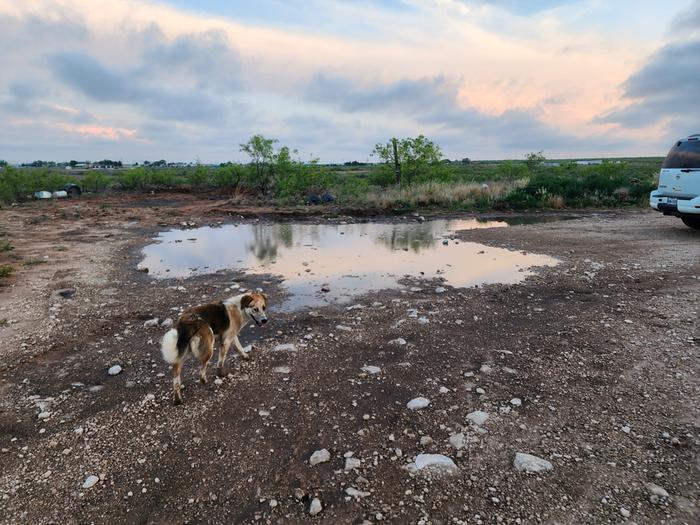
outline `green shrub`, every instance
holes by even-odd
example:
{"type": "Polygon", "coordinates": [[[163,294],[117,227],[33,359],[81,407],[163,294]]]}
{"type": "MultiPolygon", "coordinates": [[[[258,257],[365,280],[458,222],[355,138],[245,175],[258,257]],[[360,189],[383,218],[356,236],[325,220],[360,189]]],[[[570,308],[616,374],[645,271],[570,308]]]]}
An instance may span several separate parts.
{"type": "Polygon", "coordinates": [[[192,170],[188,171],[186,175],[186,179],[188,183],[194,186],[205,186],[209,184],[211,176],[209,168],[203,165],[199,164],[192,170]]]}
{"type": "Polygon", "coordinates": [[[125,189],[142,189],[146,187],[150,180],[148,171],[142,167],[135,167],[137,168],[132,168],[121,173],[118,177],[119,184],[125,189]]]}
{"type": "Polygon", "coordinates": [[[0,265],[0,278],[4,278],[8,277],[13,273],[14,269],[12,266],[8,265],[0,265]]]}
{"type": "Polygon", "coordinates": [[[241,184],[244,178],[245,172],[244,168],[242,166],[229,163],[214,170],[212,177],[212,180],[215,186],[223,188],[238,188],[241,184]]]}
{"type": "Polygon", "coordinates": [[[174,172],[168,169],[154,169],[148,171],[148,184],[154,186],[173,186],[177,184],[177,178],[174,172]]]}
{"type": "Polygon", "coordinates": [[[314,164],[306,165],[297,162],[282,174],[277,177],[276,188],[278,197],[284,201],[301,201],[311,194],[320,195],[326,192],[330,185],[331,177],[327,169],[314,164]]]}
{"type": "Polygon", "coordinates": [[[110,182],[110,177],[99,171],[91,170],[86,174],[82,180],[83,188],[87,191],[91,191],[96,192],[101,191],[105,189],[109,186],[110,182]]]}

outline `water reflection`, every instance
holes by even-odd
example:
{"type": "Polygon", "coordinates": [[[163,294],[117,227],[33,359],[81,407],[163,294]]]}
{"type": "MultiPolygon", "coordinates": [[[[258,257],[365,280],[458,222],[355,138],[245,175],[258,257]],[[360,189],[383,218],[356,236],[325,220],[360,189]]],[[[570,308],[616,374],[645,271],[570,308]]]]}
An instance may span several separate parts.
{"type": "Polygon", "coordinates": [[[497,221],[485,222],[473,220],[435,220],[421,223],[301,224],[250,224],[191,230],[172,230],[160,233],[156,243],[143,248],[144,258],[140,265],[149,268],[150,274],[158,278],[180,278],[227,269],[243,270],[251,274],[271,273],[281,277],[289,294],[288,300],[280,307],[285,310],[336,302],[347,302],[357,295],[385,288],[398,287],[403,278],[440,278],[450,285],[458,287],[489,283],[515,283],[529,275],[528,267],[557,264],[555,259],[545,256],[515,252],[474,243],[442,242],[453,232],[460,229],[506,227],[507,223],[497,221]],[[326,282],[331,290],[326,293],[319,291],[326,282]]]}

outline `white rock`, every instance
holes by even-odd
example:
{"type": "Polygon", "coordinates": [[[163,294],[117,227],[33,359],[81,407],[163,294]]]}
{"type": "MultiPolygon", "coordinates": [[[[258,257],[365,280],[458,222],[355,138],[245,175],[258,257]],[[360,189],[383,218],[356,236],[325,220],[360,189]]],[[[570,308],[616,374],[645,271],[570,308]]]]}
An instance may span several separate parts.
{"type": "Polygon", "coordinates": [[[312,466],[321,463],[329,461],[331,457],[330,453],[326,448],[319,450],[315,451],[310,457],[309,462],[312,466]]]}
{"type": "Polygon", "coordinates": [[[350,457],[346,458],[345,463],[344,470],[347,472],[361,467],[361,460],[353,457],[350,457]]]}
{"type": "Polygon", "coordinates": [[[627,509],[623,507],[621,507],[619,511],[621,515],[625,518],[629,518],[631,516],[631,512],[627,509]]]}
{"type": "Polygon", "coordinates": [[[669,498],[669,493],[662,487],[653,483],[645,483],[645,488],[652,494],[664,498],[669,498]]]}
{"type": "Polygon", "coordinates": [[[402,346],[407,344],[406,340],[400,337],[389,341],[388,344],[398,346],[402,346]]]}
{"type": "Polygon", "coordinates": [[[47,411],[44,411],[38,414],[38,419],[43,420],[43,419],[47,419],[51,416],[51,412],[47,411]]]}
{"type": "Polygon", "coordinates": [[[422,436],[420,439],[420,444],[421,446],[425,446],[433,443],[434,441],[432,437],[428,436],[422,436]]]}
{"type": "Polygon", "coordinates": [[[439,388],[439,393],[441,394],[445,394],[449,393],[449,389],[443,386],[439,388]]]}
{"type": "Polygon", "coordinates": [[[269,502],[269,506],[272,508],[276,508],[278,505],[278,501],[275,499],[271,499],[269,502]]]}
{"type": "Polygon", "coordinates": [[[214,381],[214,384],[218,386],[222,385],[223,384],[223,380],[222,379],[217,377],[214,381]]]}
{"type": "Polygon", "coordinates": [[[159,325],[159,320],[158,318],[154,318],[144,322],[144,326],[145,328],[156,327],[159,325]]]}
{"type": "Polygon", "coordinates": [[[366,307],[363,305],[359,304],[355,304],[345,308],[349,311],[363,309],[366,307]]]}
{"type": "Polygon", "coordinates": [[[309,509],[309,515],[314,516],[318,514],[322,511],[322,506],[321,501],[317,498],[315,498],[311,501],[309,509]]]}
{"type": "Polygon", "coordinates": [[[381,372],[381,368],[376,366],[368,365],[363,367],[360,369],[366,372],[371,375],[380,373],[381,372]]]}
{"type": "Polygon", "coordinates": [[[279,351],[296,352],[297,350],[296,346],[294,344],[290,343],[285,343],[287,344],[279,344],[274,347],[273,346],[273,351],[279,351]]]}
{"type": "Polygon", "coordinates": [[[122,368],[121,366],[117,364],[118,365],[114,365],[108,369],[108,374],[112,376],[118,375],[118,374],[122,372],[122,368]]]}
{"type": "Polygon", "coordinates": [[[515,456],[514,463],[514,467],[519,471],[532,472],[536,472],[552,470],[553,466],[549,461],[530,454],[517,452],[515,456]]]}
{"type": "Polygon", "coordinates": [[[474,425],[481,426],[488,420],[489,414],[485,412],[477,410],[467,414],[466,419],[473,423],[474,425]]]}
{"type": "Polygon", "coordinates": [[[364,492],[357,489],[353,487],[348,487],[345,491],[348,496],[360,498],[366,497],[371,495],[371,493],[369,492],[364,492]]]}
{"type": "Polygon", "coordinates": [[[418,454],[416,458],[415,462],[406,466],[407,469],[411,471],[420,471],[426,469],[434,469],[448,473],[455,473],[459,471],[459,469],[455,464],[451,458],[441,454],[418,454]]]}
{"type": "Polygon", "coordinates": [[[84,489],[88,489],[92,487],[99,481],[99,477],[95,475],[89,475],[85,480],[82,486],[84,489]]]}
{"type": "Polygon", "coordinates": [[[442,293],[446,292],[446,288],[440,286],[435,288],[435,293],[442,293]]]}
{"type": "Polygon", "coordinates": [[[419,317],[417,320],[419,324],[429,324],[430,322],[428,318],[426,317],[419,317]]]}
{"type": "Polygon", "coordinates": [[[487,364],[483,364],[480,368],[480,372],[485,373],[489,373],[492,371],[492,367],[487,364]]]}
{"type": "Polygon", "coordinates": [[[174,322],[172,318],[167,318],[163,320],[160,325],[161,328],[169,328],[173,326],[174,322]]]}
{"type": "Polygon", "coordinates": [[[628,426],[626,425],[621,428],[622,432],[629,434],[631,430],[632,429],[628,426]]]}
{"type": "Polygon", "coordinates": [[[459,450],[463,449],[465,446],[465,436],[463,433],[459,433],[450,436],[448,442],[454,449],[459,450]]]}
{"type": "Polygon", "coordinates": [[[290,372],[291,371],[289,366],[281,366],[273,368],[273,372],[276,373],[285,374],[289,374],[290,372]]]}
{"type": "Polygon", "coordinates": [[[522,400],[519,398],[513,398],[510,400],[510,404],[514,406],[521,406],[522,404],[522,400]]]}
{"type": "Polygon", "coordinates": [[[407,408],[411,410],[420,410],[426,407],[430,404],[430,400],[426,398],[422,397],[418,397],[411,400],[407,403],[407,408]]]}
{"type": "Polygon", "coordinates": [[[484,389],[480,387],[477,387],[475,390],[476,393],[480,395],[484,395],[486,393],[484,389]]]}
{"type": "Polygon", "coordinates": [[[353,330],[352,328],[347,326],[341,325],[336,325],[335,329],[341,331],[349,332],[353,330]]]}

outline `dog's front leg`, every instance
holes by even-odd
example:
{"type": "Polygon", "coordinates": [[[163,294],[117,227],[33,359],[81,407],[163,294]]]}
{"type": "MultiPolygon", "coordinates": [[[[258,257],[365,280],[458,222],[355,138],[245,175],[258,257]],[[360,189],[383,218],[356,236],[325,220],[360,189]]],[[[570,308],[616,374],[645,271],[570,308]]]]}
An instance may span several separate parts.
{"type": "Polygon", "coordinates": [[[217,365],[217,375],[220,377],[225,377],[226,374],[225,369],[225,363],[228,351],[235,337],[231,335],[223,337],[219,353],[217,365]]]}
{"type": "Polygon", "coordinates": [[[233,341],[236,349],[238,353],[243,359],[248,360],[250,359],[250,357],[244,350],[237,336],[234,336],[233,341]]]}

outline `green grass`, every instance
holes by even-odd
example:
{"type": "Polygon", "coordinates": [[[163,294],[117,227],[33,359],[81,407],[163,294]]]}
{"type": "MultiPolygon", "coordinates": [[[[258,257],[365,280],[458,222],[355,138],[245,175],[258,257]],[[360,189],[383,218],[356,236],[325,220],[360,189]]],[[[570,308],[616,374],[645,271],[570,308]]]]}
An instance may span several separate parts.
{"type": "Polygon", "coordinates": [[[34,266],[47,263],[49,261],[48,260],[41,258],[36,257],[38,258],[33,258],[29,260],[24,262],[25,267],[26,266],[34,266]]]}
{"type": "Polygon", "coordinates": [[[0,279],[9,277],[14,272],[14,268],[12,266],[8,265],[0,265],[0,279]]]}
{"type": "Polygon", "coordinates": [[[9,241],[0,241],[0,253],[4,253],[12,251],[14,248],[10,243],[9,241]]]}

